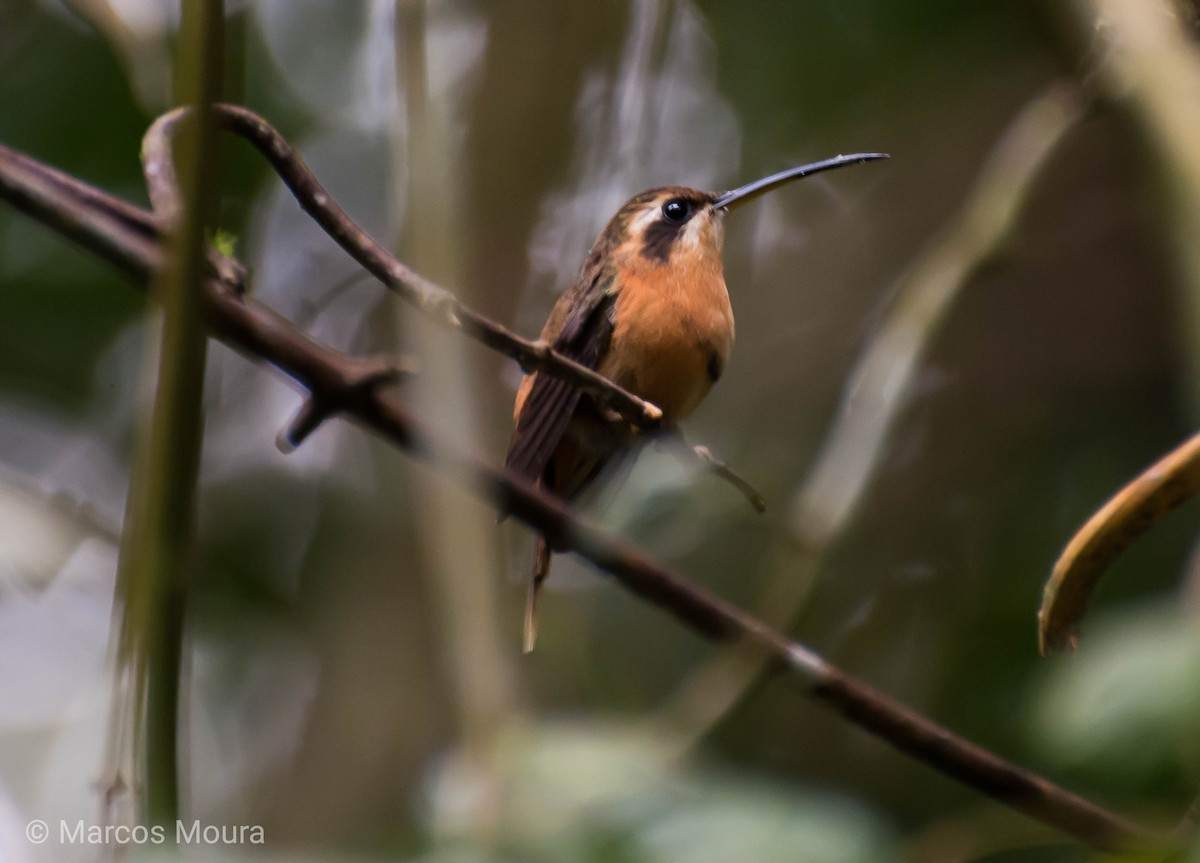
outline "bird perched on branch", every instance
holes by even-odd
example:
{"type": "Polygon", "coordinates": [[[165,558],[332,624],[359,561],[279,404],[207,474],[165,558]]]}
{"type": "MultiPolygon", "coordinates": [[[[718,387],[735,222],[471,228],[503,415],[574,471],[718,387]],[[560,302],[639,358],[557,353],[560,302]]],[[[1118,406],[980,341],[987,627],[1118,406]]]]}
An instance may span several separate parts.
{"type": "MultiPolygon", "coordinates": [[[[675,186],[649,189],[628,200],[601,232],[584,262],[577,282],[556,301],[540,337],[558,352],[590,368],[662,410],[664,428],[670,429],[691,414],[721,375],[734,341],[734,318],[723,274],[722,254],[725,213],[787,182],[831,169],[887,157],[879,152],[840,156],[779,172],[728,192],[716,193],[675,186]]],[[[516,396],[513,431],[505,466],[568,501],[577,497],[608,465],[633,453],[638,428],[603,409],[571,383],[545,374],[526,374],[516,396]]],[[[532,650],[536,636],[536,606],[539,592],[549,573],[552,549],[545,536],[538,535],[526,607],[524,650],[532,650]]]]}

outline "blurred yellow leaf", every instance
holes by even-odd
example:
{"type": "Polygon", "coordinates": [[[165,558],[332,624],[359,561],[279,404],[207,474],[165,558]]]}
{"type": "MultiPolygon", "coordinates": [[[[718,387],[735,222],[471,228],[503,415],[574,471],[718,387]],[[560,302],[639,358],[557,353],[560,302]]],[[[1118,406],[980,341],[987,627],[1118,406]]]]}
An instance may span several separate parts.
{"type": "Polygon", "coordinates": [[[1043,654],[1059,650],[1073,650],[1077,645],[1079,630],[1091,596],[1104,571],[1135,539],[1195,494],[1200,487],[1200,435],[1196,435],[1165,456],[1117,493],[1074,536],[1060,556],[1044,589],[1042,604],[1038,614],[1039,648],[1043,654]]]}

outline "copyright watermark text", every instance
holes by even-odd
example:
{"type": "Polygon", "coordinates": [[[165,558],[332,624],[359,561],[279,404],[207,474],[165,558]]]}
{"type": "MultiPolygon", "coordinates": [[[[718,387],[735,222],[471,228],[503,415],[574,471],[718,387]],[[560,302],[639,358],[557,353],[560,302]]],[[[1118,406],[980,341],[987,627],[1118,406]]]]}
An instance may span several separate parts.
{"type": "Polygon", "coordinates": [[[258,825],[221,825],[205,824],[197,820],[190,822],[179,820],[173,826],[161,825],[90,824],[82,820],[49,822],[35,818],[26,825],[26,837],[31,843],[40,845],[52,840],[62,845],[128,846],[175,844],[182,846],[265,845],[264,828],[258,825]]]}

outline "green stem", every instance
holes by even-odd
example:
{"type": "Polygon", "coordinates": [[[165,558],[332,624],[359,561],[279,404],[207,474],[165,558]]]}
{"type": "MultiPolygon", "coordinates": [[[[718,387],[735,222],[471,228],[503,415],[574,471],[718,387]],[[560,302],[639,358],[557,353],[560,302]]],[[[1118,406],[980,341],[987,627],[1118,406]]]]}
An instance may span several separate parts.
{"type": "MultiPolygon", "coordinates": [[[[153,404],[139,431],[117,589],[124,602],[119,661],[132,669],[133,722],[145,725],[131,739],[142,742],[143,814],[149,823],[171,825],[180,814],[179,728],[187,584],[192,557],[194,498],[202,441],[202,404],[206,350],[201,289],[206,272],[204,228],[216,202],[216,129],[208,110],[198,110],[180,137],[176,151],[183,199],[176,213],[156,214],[170,220],[170,254],[165,267],[157,274],[152,287],[164,310],[157,348],[153,404]]],[[[190,0],[183,4],[176,92],[179,102],[206,107],[219,99],[221,89],[223,0],[190,0]]]]}

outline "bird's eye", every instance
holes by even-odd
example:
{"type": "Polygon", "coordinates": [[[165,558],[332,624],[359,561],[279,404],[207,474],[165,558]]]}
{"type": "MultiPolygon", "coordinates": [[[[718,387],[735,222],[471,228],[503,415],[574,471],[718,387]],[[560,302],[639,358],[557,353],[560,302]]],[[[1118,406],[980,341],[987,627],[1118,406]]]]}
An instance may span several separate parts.
{"type": "Polygon", "coordinates": [[[668,201],[663,205],[662,210],[663,215],[666,220],[675,223],[681,223],[687,220],[691,213],[691,205],[686,199],[676,198],[668,201]]]}

